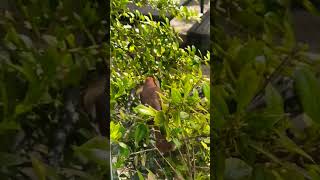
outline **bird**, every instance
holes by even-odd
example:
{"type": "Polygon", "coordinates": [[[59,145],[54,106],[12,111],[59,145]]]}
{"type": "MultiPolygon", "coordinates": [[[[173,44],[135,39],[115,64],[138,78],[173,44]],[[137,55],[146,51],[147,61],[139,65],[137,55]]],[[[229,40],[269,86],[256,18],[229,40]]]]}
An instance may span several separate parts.
{"type": "Polygon", "coordinates": [[[140,94],[140,98],[142,103],[146,105],[148,105],[155,109],[159,111],[161,110],[161,103],[160,98],[158,93],[161,93],[161,91],[156,82],[155,78],[153,77],[147,77],[144,84],[142,88],[142,92],[140,94]]]}
{"type": "MultiPolygon", "coordinates": [[[[161,91],[159,85],[156,80],[153,76],[150,76],[146,78],[144,83],[142,87],[142,91],[140,93],[140,99],[142,104],[147,105],[148,105],[158,111],[162,110],[161,104],[161,100],[159,94],[161,91]]],[[[165,136],[160,132],[160,128],[156,126],[155,125],[155,130],[156,146],[159,150],[160,152],[164,153],[172,151],[174,148],[174,144],[170,142],[167,141],[165,136]]],[[[152,124],[154,123],[153,121],[152,124]]]]}

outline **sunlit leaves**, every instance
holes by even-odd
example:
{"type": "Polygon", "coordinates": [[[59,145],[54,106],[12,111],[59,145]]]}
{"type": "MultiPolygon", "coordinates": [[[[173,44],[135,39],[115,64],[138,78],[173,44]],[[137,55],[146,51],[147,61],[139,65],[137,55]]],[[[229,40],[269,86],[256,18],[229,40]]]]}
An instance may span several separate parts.
{"type": "Polygon", "coordinates": [[[112,141],[117,141],[122,137],[121,126],[118,122],[117,125],[115,122],[111,121],[110,124],[110,129],[112,129],[112,131],[110,133],[110,137],[112,141]]]}
{"type": "Polygon", "coordinates": [[[208,101],[210,102],[210,89],[209,84],[206,83],[202,86],[203,92],[208,101]]]}
{"type": "MultiPolygon", "coordinates": [[[[163,22],[155,22],[151,16],[146,16],[137,11],[131,12],[126,8],[124,8],[125,1],[121,2],[113,3],[114,8],[110,16],[114,17],[111,22],[111,90],[112,113],[113,121],[123,125],[126,129],[125,133],[118,139],[118,144],[122,155],[113,162],[113,165],[118,168],[123,168],[132,159],[126,159],[128,154],[129,149],[138,153],[133,155],[134,162],[143,177],[146,175],[140,168],[140,166],[149,168],[148,164],[153,163],[154,157],[151,152],[144,154],[149,162],[145,163],[138,161],[142,152],[147,148],[152,148],[154,144],[154,132],[151,130],[153,126],[157,126],[160,130],[162,134],[166,135],[167,140],[172,141],[183,151],[192,146],[184,147],[184,140],[191,136],[190,143],[193,147],[202,149],[194,155],[199,159],[199,166],[203,165],[207,167],[209,159],[209,149],[210,141],[204,141],[206,148],[198,141],[192,138],[197,136],[208,135],[210,130],[209,121],[209,108],[210,96],[209,79],[203,79],[200,64],[205,61],[209,61],[209,55],[204,56],[198,55],[196,47],[190,47],[183,49],[179,47],[180,38],[170,25],[169,19],[165,18],[163,22]],[[139,87],[144,81],[146,77],[151,75],[155,76],[160,82],[162,110],[158,111],[147,105],[142,105],[138,98],[134,97],[139,95],[139,87]],[[127,19],[127,22],[121,22],[118,17],[127,19]],[[126,148],[120,145],[126,144],[126,148]],[[115,11],[118,7],[120,11],[115,11]]],[[[162,177],[157,170],[150,167],[150,171],[154,173],[157,178],[162,177]]],[[[170,173],[167,168],[171,170],[170,165],[159,163],[170,173]]],[[[161,6],[172,2],[159,1],[161,6]]],[[[145,4],[143,2],[138,2],[137,6],[145,4]]],[[[165,11],[171,11],[170,7],[166,7],[165,11]]],[[[179,14],[183,13],[187,16],[187,11],[177,13],[179,14]]],[[[182,153],[183,158],[189,155],[182,153]]],[[[139,172],[134,175],[139,177],[139,172]]],[[[149,172],[149,177],[153,176],[149,172]]],[[[188,169],[183,172],[188,172],[188,169]]]]}
{"type": "Polygon", "coordinates": [[[177,90],[179,89],[173,88],[171,90],[171,99],[173,104],[177,104],[181,102],[182,100],[182,98],[180,92],[177,90]]]}
{"type": "Polygon", "coordinates": [[[139,113],[143,115],[152,116],[152,117],[156,116],[157,111],[151,107],[149,107],[145,106],[141,104],[139,105],[136,107],[135,106],[135,110],[139,113]]]}

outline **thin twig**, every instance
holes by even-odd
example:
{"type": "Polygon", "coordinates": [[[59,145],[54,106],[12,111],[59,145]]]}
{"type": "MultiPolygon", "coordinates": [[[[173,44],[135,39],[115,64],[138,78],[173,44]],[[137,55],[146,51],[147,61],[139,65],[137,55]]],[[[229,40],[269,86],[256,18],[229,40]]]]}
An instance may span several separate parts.
{"type": "Polygon", "coordinates": [[[193,158],[193,178],[194,178],[196,174],[195,165],[195,161],[196,163],[195,158],[195,154],[193,145],[192,144],[193,158]]]}
{"type": "Polygon", "coordinates": [[[157,150],[157,148],[152,148],[150,149],[142,150],[137,152],[131,153],[130,156],[143,153],[145,152],[157,150]]]}
{"type": "Polygon", "coordinates": [[[189,174],[192,178],[192,172],[191,171],[192,167],[190,158],[190,154],[188,146],[188,142],[187,144],[185,140],[185,144],[187,152],[187,157],[188,161],[189,173],[191,174],[189,174]]]}
{"type": "Polygon", "coordinates": [[[210,170],[210,167],[205,167],[197,166],[194,168],[201,169],[205,169],[210,170]]]}
{"type": "Polygon", "coordinates": [[[71,53],[72,53],[80,51],[94,49],[98,49],[102,47],[101,45],[94,45],[86,47],[81,47],[69,49],[66,50],[71,53]]]}
{"type": "Polygon", "coordinates": [[[166,172],[161,166],[155,158],[153,158],[156,163],[159,167],[160,168],[160,170],[161,168],[164,173],[166,178],[167,178],[167,176],[166,172]]]}
{"type": "Polygon", "coordinates": [[[192,139],[203,138],[210,138],[210,135],[198,135],[200,136],[189,137],[185,137],[187,138],[182,139],[183,141],[192,139]]]}
{"type": "Polygon", "coordinates": [[[187,160],[186,160],[180,150],[179,148],[178,151],[180,154],[185,163],[187,164],[187,160]]]}
{"type": "Polygon", "coordinates": [[[155,144],[154,146],[153,144],[154,148],[156,148],[156,149],[161,156],[167,163],[172,169],[177,175],[178,173],[168,160],[166,159],[157,147],[155,147],[155,144]]]}

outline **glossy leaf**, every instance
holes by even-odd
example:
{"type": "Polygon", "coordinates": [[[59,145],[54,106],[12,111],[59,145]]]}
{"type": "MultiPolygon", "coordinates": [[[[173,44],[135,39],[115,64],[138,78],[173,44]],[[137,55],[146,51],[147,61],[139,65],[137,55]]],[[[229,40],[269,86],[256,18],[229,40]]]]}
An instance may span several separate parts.
{"type": "Polygon", "coordinates": [[[135,143],[137,147],[140,141],[148,136],[148,129],[146,125],[141,123],[136,127],[135,132],[135,143]]]}
{"type": "Polygon", "coordinates": [[[152,116],[154,117],[157,113],[157,111],[151,107],[149,107],[139,104],[141,105],[139,105],[134,109],[141,114],[145,115],[152,116]]]}

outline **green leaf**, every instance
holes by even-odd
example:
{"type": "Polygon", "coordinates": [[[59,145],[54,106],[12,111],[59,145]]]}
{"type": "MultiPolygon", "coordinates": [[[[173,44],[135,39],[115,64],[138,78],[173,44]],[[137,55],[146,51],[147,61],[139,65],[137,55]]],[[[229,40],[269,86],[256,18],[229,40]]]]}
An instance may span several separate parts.
{"type": "Polygon", "coordinates": [[[75,153],[75,154],[84,158],[86,158],[85,159],[98,164],[102,166],[107,166],[109,165],[110,157],[110,148],[109,143],[107,139],[103,137],[94,137],[82,145],[78,147],[74,147],[75,153]]]}
{"type": "Polygon", "coordinates": [[[174,104],[179,104],[182,100],[181,94],[180,93],[178,89],[176,88],[171,88],[171,102],[174,104]]]}
{"type": "Polygon", "coordinates": [[[207,150],[209,150],[210,149],[207,144],[202,141],[201,140],[201,145],[207,150]]]}
{"type": "Polygon", "coordinates": [[[162,111],[158,111],[154,119],[155,125],[159,126],[159,125],[163,124],[164,120],[165,122],[165,117],[163,112],[162,111]]]}
{"type": "Polygon", "coordinates": [[[273,170],[268,168],[264,168],[266,167],[263,165],[258,164],[256,165],[255,166],[253,170],[252,177],[251,179],[254,180],[274,180],[275,177],[274,176],[271,171],[273,170]]]}
{"type": "Polygon", "coordinates": [[[33,47],[33,43],[30,37],[22,34],[19,34],[20,38],[24,44],[27,49],[29,49],[33,47]]]}
{"type": "Polygon", "coordinates": [[[45,35],[47,34],[43,35],[42,34],[42,39],[49,45],[54,47],[57,46],[58,42],[56,37],[51,35],[45,35]]]}
{"type": "Polygon", "coordinates": [[[137,174],[139,178],[139,180],[144,180],[144,178],[142,174],[139,170],[137,170],[137,174]]]}
{"type": "Polygon", "coordinates": [[[277,171],[273,170],[271,171],[274,176],[275,180],[286,180],[284,179],[283,179],[279,173],[277,171]]]}
{"type": "Polygon", "coordinates": [[[144,138],[148,136],[148,128],[145,124],[141,123],[139,124],[138,124],[135,130],[135,145],[138,146],[139,142],[144,139],[144,138]]]}
{"type": "Polygon", "coordinates": [[[311,179],[320,179],[320,166],[318,165],[310,165],[306,168],[308,168],[308,171],[311,177],[311,179]]]}
{"type": "Polygon", "coordinates": [[[243,161],[241,159],[235,158],[227,158],[225,164],[225,171],[224,176],[226,180],[236,180],[245,179],[249,179],[250,176],[252,171],[252,167],[251,167],[243,161]]]}
{"type": "Polygon", "coordinates": [[[206,83],[202,86],[203,92],[205,96],[208,100],[210,103],[210,87],[208,83],[206,83]]]}
{"type": "Polygon", "coordinates": [[[217,180],[224,180],[224,176],[226,167],[225,168],[226,164],[225,166],[226,161],[225,154],[224,150],[220,149],[218,149],[217,152],[215,163],[216,170],[217,176],[216,174],[217,180]]]}
{"type": "Polygon", "coordinates": [[[212,89],[213,97],[213,103],[216,110],[214,110],[220,113],[224,116],[229,114],[229,110],[224,98],[223,93],[223,86],[219,85],[215,85],[217,86],[213,86],[213,91],[212,89]]]}
{"type": "Polygon", "coordinates": [[[173,137],[173,142],[175,145],[178,150],[182,145],[182,144],[178,139],[174,138],[173,137]]]}
{"type": "Polygon", "coordinates": [[[259,152],[263,154],[269,158],[276,163],[281,164],[281,161],[275,156],[267,150],[262,147],[258,147],[260,146],[254,143],[250,143],[249,146],[250,146],[259,152]]]}
{"type": "Polygon", "coordinates": [[[109,143],[107,138],[99,136],[95,137],[89,140],[85,143],[80,146],[80,148],[95,148],[105,150],[109,150],[109,143]]]}
{"type": "Polygon", "coordinates": [[[44,54],[39,61],[43,70],[44,74],[48,79],[50,81],[54,81],[56,76],[57,76],[57,72],[58,66],[61,62],[61,54],[58,50],[53,47],[49,47],[45,53],[44,54]]]}
{"type": "Polygon", "coordinates": [[[294,142],[286,136],[279,132],[275,130],[275,131],[278,135],[279,137],[278,142],[288,150],[291,152],[296,153],[308,159],[313,162],[314,162],[313,158],[304,151],[294,142]]]}
{"type": "Polygon", "coordinates": [[[295,72],[294,76],[295,84],[295,88],[300,99],[303,107],[304,112],[316,123],[320,123],[320,110],[319,112],[320,106],[320,85],[317,79],[313,73],[308,69],[304,68],[300,68],[295,72]]]}
{"type": "Polygon", "coordinates": [[[76,46],[75,42],[75,38],[73,34],[71,32],[68,36],[67,34],[66,40],[70,47],[72,48],[76,46]]]}
{"type": "Polygon", "coordinates": [[[305,168],[299,167],[296,163],[290,162],[284,162],[283,164],[284,167],[287,171],[286,171],[280,173],[284,173],[287,174],[287,173],[288,172],[288,174],[291,177],[290,179],[295,179],[294,176],[296,176],[298,180],[299,179],[303,179],[307,178],[308,179],[310,177],[308,173],[305,168]]]}
{"type": "Polygon", "coordinates": [[[46,168],[44,164],[40,161],[34,157],[31,157],[32,165],[33,169],[39,180],[46,180],[46,168]]]}
{"type": "MultiPolygon", "coordinates": [[[[255,61],[256,57],[261,55],[263,52],[263,45],[261,42],[253,40],[251,40],[244,45],[243,45],[234,60],[235,60],[234,65],[245,67],[246,65],[251,63],[255,61]]],[[[235,50],[237,50],[236,48],[235,50]]]]}
{"type": "Polygon", "coordinates": [[[113,121],[111,121],[110,124],[110,137],[112,141],[118,141],[122,136],[122,134],[120,130],[121,126],[121,124],[117,123],[117,124],[113,121]]]}
{"type": "Polygon", "coordinates": [[[312,2],[309,1],[311,0],[302,0],[302,3],[305,8],[311,13],[315,15],[319,16],[320,14],[319,10],[314,6],[312,2]]]}
{"type": "Polygon", "coordinates": [[[135,46],[133,45],[129,47],[129,52],[134,52],[135,48],[135,46]]]}
{"type": "Polygon", "coordinates": [[[236,89],[237,95],[236,97],[238,105],[237,106],[237,112],[239,113],[245,110],[245,109],[251,101],[255,94],[258,88],[260,79],[256,72],[251,68],[248,66],[247,66],[241,70],[237,83],[237,87],[236,89]]]}
{"type": "Polygon", "coordinates": [[[157,179],[155,175],[151,170],[147,169],[148,173],[148,180],[156,180],[157,179]]]}
{"type": "Polygon", "coordinates": [[[157,110],[156,110],[151,107],[147,107],[141,104],[139,105],[135,108],[135,112],[136,111],[141,114],[144,115],[150,116],[154,117],[157,113],[157,110]]]}
{"type": "Polygon", "coordinates": [[[184,94],[184,99],[188,99],[186,98],[189,97],[189,94],[192,89],[192,76],[188,75],[190,76],[186,76],[184,80],[183,92],[184,94]]]}
{"type": "Polygon", "coordinates": [[[168,127],[169,123],[168,120],[165,116],[164,112],[162,111],[158,111],[156,116],[154,120],[155,121],[155,125],[160,126],[160,129],[161,133],[168,136],[168,134],[167,134],[169,126],[168,127]]]}
{"type": "Polygon", "coordinates": [[[96,178],[92,175],[91,175],[87,172],[81,170],[77,170],[73,168],[63,168],[62,170],[61,168],[61,173],[65,174],[68,177],[74,176],[85,179],[94,179],[96,178]]]}
{"type": "Polygon", "coordinates": [[[180,117],[183,121],[184,120],[189,118],[189,114],[185,112],[181,111],[180,113],[180,117]]]}
{"type": "Polygon", "coordinates": [[[268,84],[266,88],[266,96],[265,94],[267,106],[267,111],[273,114],[278,114],[280,115],[284,113],[283,107],[284,107],[281,95],[280,94],[271,84],[268,84]]]}
{"type": "Polygon", "coordinates": [[[290,25],[288,21],[285,21],[284,24],[284,46],[288,48],[288,49],[292,49],[294,47],[295,43],[295,36],[293,28],[291,24],[290,25]]]}

